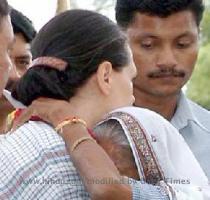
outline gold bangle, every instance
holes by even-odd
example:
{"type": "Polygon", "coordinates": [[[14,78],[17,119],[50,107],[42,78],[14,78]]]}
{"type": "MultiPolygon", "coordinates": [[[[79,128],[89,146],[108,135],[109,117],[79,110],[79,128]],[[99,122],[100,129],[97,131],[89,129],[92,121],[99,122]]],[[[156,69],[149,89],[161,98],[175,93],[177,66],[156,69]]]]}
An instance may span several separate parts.
{"type": "Polygon", "coordinates": [[[74,142],[72,146],[71,151],[72,153],[78,146],[78,145],[85,141],[89,140],[95,142],[96,144],[96,141],[92,138],[89,136],[84,136],[86,137],[82,137],[74,142]]]}
{"type": "Polygon", "coordinates": [[[57,125],[55,129],[57,132],[61,129],[68,124],[72,123],[71,122],[70,120],[67,120],[63,121],[57,125]]]}
{"type": "Polygon", "coordinates": [[[62,132],[61,133],[63,132],[63,128],[67,125],[70,124],[74,124],[78,123],[82,124],[86,129],[87,127],[87,125],[85,121],[79,118],[74,117],[71,119],[67,119],[58,124],[55,129],[57,133],[58,132],[62,132]]]}
{"type": "Polygon", "coordinates": [[[83,119],[74,117],[72,120],[72,123],[80,123],[86,127],[87,129],[87,124],[83,119]]]}

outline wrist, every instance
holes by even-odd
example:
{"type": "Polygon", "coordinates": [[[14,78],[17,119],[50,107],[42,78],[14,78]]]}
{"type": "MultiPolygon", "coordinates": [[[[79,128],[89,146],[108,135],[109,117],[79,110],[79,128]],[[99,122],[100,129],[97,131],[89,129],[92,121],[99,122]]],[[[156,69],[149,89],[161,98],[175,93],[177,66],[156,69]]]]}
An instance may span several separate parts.
{"type": "Polygon", "coordinates": [[[65,119],[69,117],[69,114],[66,113],[62,111],[58,113],[54,115],[53,115],[49,118],[52,118],[50,120],[54,128],[56,128],[60,122],[61,123],[65,119]]]}
{"type": "Polygon", "coordinates": [[[79,138],[86,136],[90,136],[89,135],[87,128],[83,126],[80,124],[69,124],[67,125],[63,128],[63,129],[62,133],[59,133],[65,141],[70,140],[73,142],[79,138]]]}

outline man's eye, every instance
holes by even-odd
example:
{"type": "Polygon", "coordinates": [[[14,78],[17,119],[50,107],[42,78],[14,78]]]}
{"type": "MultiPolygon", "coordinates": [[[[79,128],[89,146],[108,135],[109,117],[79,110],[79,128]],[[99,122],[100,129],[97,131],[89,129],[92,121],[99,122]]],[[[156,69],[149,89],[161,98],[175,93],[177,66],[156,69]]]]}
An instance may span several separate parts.
{"type": "Polygon", "coordinates": [[[186,48],[190,46],[190,43],[186,42],[182,43],[178,43],[177,46],[180,48],[186,48]]]}
{"type": "Polygon", "coordinates": [[[30,61],[26,60],[19,60],[16,62],[16,66],[20,68],[27,68],[30,63],[30,61]]]}
{"type": "Polygon", "coordinates": [[[140,44],[142,48],[149,49],[153,48],[154,46],[155,45],[151,42],[150,41],[146,42],[141,42],[141,44],[140,44]]]}
{"type": "Polygon", "coordinates": [[[184,40],[180,40],[176,42],[178,43],[176,44],[178,48],[188,48],[190,45],[191,47],[192,41],[188,39],[184,40]]]}
{"type": "Polygon", "coordinates": [[[146,49],[150,49],[154,46],[150,43],[141,43],[141,47],[145,48],[146,49]]]}

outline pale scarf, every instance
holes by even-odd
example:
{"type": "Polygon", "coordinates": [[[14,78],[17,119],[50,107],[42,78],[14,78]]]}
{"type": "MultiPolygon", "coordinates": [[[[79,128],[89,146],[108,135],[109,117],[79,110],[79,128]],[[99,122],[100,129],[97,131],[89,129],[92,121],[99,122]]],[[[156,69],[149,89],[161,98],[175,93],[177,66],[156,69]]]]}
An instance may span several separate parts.
{"type": "Polygon", "coordinates": [[[115,119],[120,123],[123,128],[132,150],[138,171],[140,179],[149,183],[159,185],[166,190],[170,199],[187,200],[205,200],[210,199],[210,189],[207,178],[196,159],[181,135],[179,133],[169,122],[159,115],[149,110],[135,107],[128,107],[116,110],[107,116],[106,119],[115,119]]]}

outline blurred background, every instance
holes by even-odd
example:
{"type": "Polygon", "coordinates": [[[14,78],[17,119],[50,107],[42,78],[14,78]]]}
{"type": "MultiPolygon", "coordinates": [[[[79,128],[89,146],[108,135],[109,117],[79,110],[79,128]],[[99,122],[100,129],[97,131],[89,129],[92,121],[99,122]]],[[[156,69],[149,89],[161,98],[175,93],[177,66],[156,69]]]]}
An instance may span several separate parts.
{"type": "MultiPolygon", "coordinates": [[[[107,16],[113,20],[115,20],[114,13],[114,8],[116,0],[8,0],[9,4],[20,11],[32,20],[37,31],[50,19],[58,13],[63,11],[67,9],[71,9],[80,8],[94,10],[103,14],[107,16]]],[[[210,110],[210,0],[204,0],[205,2],[206,8],[201,26],[200,44],[201,46],[198,61],[193,75],[191,79],[185,87],[185,91],[188,97],[207,109],[210,110]]]]}

